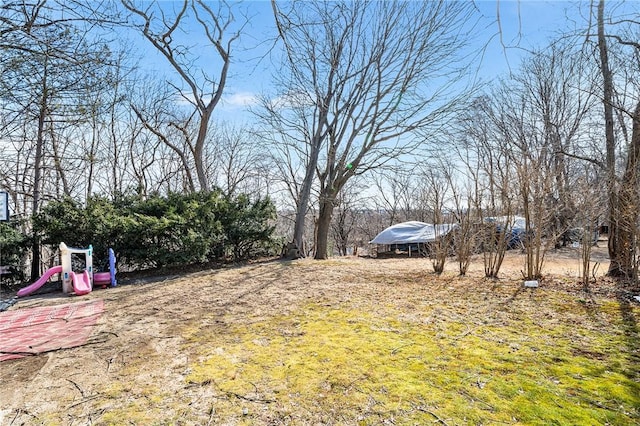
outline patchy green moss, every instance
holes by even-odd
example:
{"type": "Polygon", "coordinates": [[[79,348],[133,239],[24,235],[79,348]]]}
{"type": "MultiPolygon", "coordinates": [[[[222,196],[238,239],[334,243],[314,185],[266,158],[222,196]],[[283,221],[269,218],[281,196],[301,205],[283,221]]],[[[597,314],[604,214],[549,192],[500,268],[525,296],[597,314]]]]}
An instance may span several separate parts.
{"type": "Polygon", "coordinates": [[[149,384],[136,388],[135,390],[128,386],[121,384],[115,384],[104,390],[104,394],[107,398],[104,402],[103,409],[104,413],[100,419],[96,424],[103,425],[140,424],[152,425],[167,424],[173,424],[167,417],[167,412],[161,407],[161,403],[169,399],[170,395],[163,391],[153,384],[149,384]],[[128,401],[125,405],[120,405],[123,400],[128,401]],[[162,424],[157,419],[166,419],[162,424]],[[119,405],[114,405],[112,401],[117,401],[119,405]]]}
{"type": "MultiPolygon", "coordinates": [[[[238,405],[262,404],[274,418],[328,418],[341,423],[377,424],[391,418],[398,424],[425,423],[440,420],[469,424],[493,423],[552,424],[627,424],[640,419],[640,384],[637,380],[637,360],[630,360],[620,348],[628,344],[629,333],[614,327],[601,328],[556,320],[540,324],[535,313],[517,312],[517,319],[500,323],[471,318],[439,317],[429,305],[417,306],[411,321],[391,306],[366,310],[346,305],[335,308],[312,304],[293,314],[243,325],[236,325],[217,335],[191,329],[188,337],[192,343],[207,344],[210,348],[203,361],[193,365],[187,381],[214,388],[219,394],[226,395],[216,406],[219,414],[250,423],[250,414],[239,414],[238,405]]],[[[584,309],[575,308],[571,315],[579,315],[584,309]]],[[[607,307],[602,315],[614,315],[607,307]]]]}

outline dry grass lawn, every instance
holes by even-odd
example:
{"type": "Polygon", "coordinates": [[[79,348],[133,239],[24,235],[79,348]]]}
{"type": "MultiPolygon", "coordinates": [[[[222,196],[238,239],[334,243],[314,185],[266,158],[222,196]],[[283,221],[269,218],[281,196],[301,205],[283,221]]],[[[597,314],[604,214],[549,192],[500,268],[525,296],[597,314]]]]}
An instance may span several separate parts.
{"type": "MultiPolygon", "coordinates": [[[[95,291],[81,299],[104,298],[105,311],[88,345],[0,363],[0,425],[237,425],[431,424],[452,425],[481,424],[600,424],[627,425],[640,423],[640,307],[601,276],[588,292],[577,282],[577,253],[568,250],[550,254],[546,276],[538,289],[524,289],[520,278],[521,254],[509,252],[501,280],[484,280],[481,259],[476,259],[468,276],[458,277],[452,261],[443,276],[432,275],[428,259],[338,258],[326,261],[271,261],[207,271],[95,291]]],[[[70,302],[68,296],[56,294],[21,299],[12,309],[70,302]]],[[[603,248],[593,256],[602,261],[603,248]]],[[[606,272],[605,261],[597,271],[606,272]]]]}

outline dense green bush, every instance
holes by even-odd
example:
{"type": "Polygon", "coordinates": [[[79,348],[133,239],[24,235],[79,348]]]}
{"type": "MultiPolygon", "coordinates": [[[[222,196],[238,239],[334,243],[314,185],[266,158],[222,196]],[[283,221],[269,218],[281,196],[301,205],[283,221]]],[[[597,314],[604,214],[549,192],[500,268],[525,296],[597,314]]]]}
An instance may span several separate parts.
{"type": "Polygon", "coordinates": [[[229,256],[234,259],[244,259],[271,253],[277,253],[281,245],[272,237],[276,226],[268,226],[267,221],[276,219],[275,206],[267,199],[252,201],[245,195],[240,195],[234,199],[227,200],[220,212],[220,220],[224,234],[224,255],[229,256]]]}
{"type": "Polygon", "coordinates": [[[16,220],[12,220],[7,222],[0,222],[0,266],[9,266],[9,274],[2,276],[2,282],[23,282],[25,278],[22,265],[31,244],[31,239],[22,232],[23,223],[16,220]]]}
{"type": "Polygon", "coordinates": [[[120,200],[118,205],[123,214],[123,219],[120,224],[118,246],[121,255],[130,263],[140,266],[160,266],[202,263],[210,259],[211,248],[221,241],[223,234],[220,223],[217,218],[222,200],[218,191],[205,194],[171,194],[167,197],[155,196],[146,199],[132,198],[120,200]]]}
{"type": "Polygon", "coordinates": [[[274,241],[272,221],[275,217],[275,208],[269,199],[251,201],[245,194],[229,199],[218,190],[205,193],[158,195],[145,198],[137,196],[123,196],[112,202],[99,196],[89,199],[85,208],[70,198],[49,203],[34,220],[34,228],[42,238],[43,243],[56,247],[63,240],[68,246],[85,247],[93,245],[96,258],[106,256],[107,248],[113,247],[120,262],[134,268],[141,268],[195,264],[219,259],[238,260],[260,255],[277,253],[277,245],[274,241]]]}
{"type": "Polygon", "coordinates": [[[94,248],[94,252],[106,255],[107,249],[114,246],[119,231],[116,226],[120,213],[115,209],[114,205],[104,198],[100,197],[95,197],[88,200],[86,208],[72,198],[67,197],[61,200],[48,203],[34,219],[33,225],[35,232],[42,237],[42,243],[48,245],[55,249],[62,241],[70,247],[87,247],[91,244],[94,248]]]}

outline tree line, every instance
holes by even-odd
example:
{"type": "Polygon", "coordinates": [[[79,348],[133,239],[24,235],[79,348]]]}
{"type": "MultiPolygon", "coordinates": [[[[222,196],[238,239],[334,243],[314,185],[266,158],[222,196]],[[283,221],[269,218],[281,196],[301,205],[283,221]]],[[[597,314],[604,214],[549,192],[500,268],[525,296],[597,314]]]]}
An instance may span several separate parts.
{"type": "MultiPolygon", "coordinates": [[[[70,199],[87,207],[96,195],[114,203],[120,199],[151,199],[158,195],[219,193],[230,199],[241,196],[256,202],[270,196],[281,211],[280,231],[289,243],[289,254],[323,259],[364,242],[380,230],[365,226],[408,219],[438,222],[450,217],[460,223],[477,223],[492,215],[523,216],[531,239],[526,256],[526,276],[540,276],[545,253],[571,229],[607,226],[611,276],[637,278],[638,190],[638,157],[640,149],[638,6],[604,1],[574,6],[582,18],[546,44],[528,53],[516,68],[488,83],[477,79],[477,66],[483,52],[477,49],[478,27],[486,23],[472,2],[271,1],[271,34],[256,42],[268,51],[251,63],[238,61],[252,39],[251,26],[258,21],[249,4],[188,0],[173,3],[125,1],[100,3],[38,0],[5,2],[0,8],[2,88],[0,186],[9,192],[22,235],[29,235],[32,277],[41,271],[41,240],[34,229],[37,216],[52,203],[70,199]],[[270,89],[252,106],[253,121],[241,126],[216,118],[235,71],[267,64],[272,71],[270,89]],[[165,76],[148,75],[122,34],[138,38],[169,70],[165,76]]],[[[495,37],[500,35],[500,17],[494,16],[495,37]]]]}

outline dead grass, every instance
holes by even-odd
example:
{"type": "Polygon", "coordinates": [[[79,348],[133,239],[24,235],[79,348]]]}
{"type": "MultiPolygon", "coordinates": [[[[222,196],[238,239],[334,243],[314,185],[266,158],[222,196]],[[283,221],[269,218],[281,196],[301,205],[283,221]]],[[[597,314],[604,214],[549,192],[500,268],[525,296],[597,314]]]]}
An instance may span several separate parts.
{"type": "MultiPolygon", "coordinates": [[[[103,343],[0,364],[0,424],[192,425],[221,424],[448,424],[632,424],[640,422],[640,343],[638,327],[640,308],[623,297],[602,276],[588,293],[576,281],[578,260],[569,250],[553,254],[547,263],[549,274],[537,289],[523,289],[519,274],[521,258],[518,253],[509,253],[503,278],[496,281],[482,279],[482,263],[477,261],[467,277],[457,277],[452,262],[443,276],[432,275],[428,259],[334,259],[327,261],[268,262],[196,273],[173,279],[92,292],[88,297],[105,299],[105,314],[96,331],[107,339],[103,343]]],[[[60,294],[21,301],[12,309],[70,301],[60,294]]]]}

